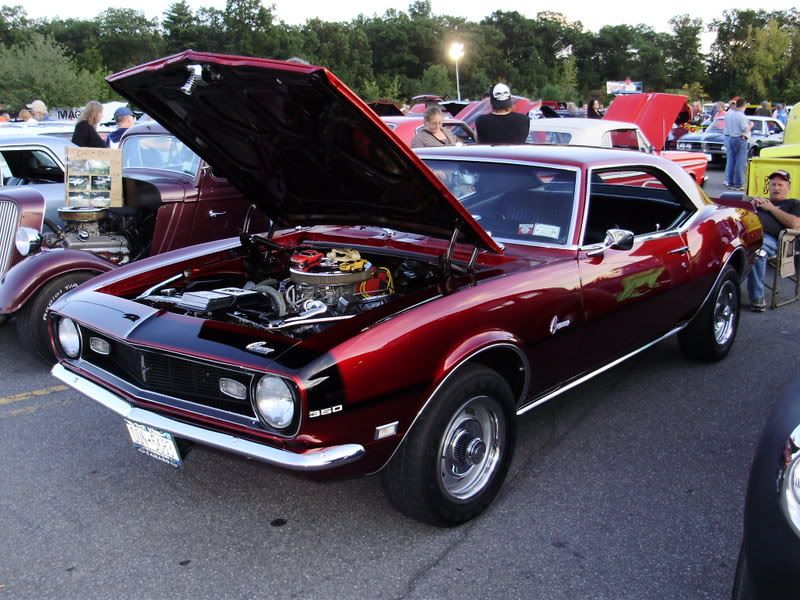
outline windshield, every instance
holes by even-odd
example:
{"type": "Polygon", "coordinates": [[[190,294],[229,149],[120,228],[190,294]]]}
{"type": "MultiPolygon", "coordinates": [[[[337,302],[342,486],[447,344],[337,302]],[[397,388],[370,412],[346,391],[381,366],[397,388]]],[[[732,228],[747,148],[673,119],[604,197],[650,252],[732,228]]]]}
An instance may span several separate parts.
{"type": "Polygon", "coordinates": [[[196,174],[200,161],[199,157],[174,136],[168,135],[134,135],[126,138],[122,143],[123,157],[123,168],[150,168],[170,171],[192,175],[196,174]]]}
{"type": "Polygon", "coordinates": [[[720,117],[722,118],[715,119],[711,125],[707,128],[710,132],[712,130],[720,132],[724,130],[724,126],[725,122],[724,117],[720,117]]]}
{"type": "Polygon", "coordinates": [[[426,157],[425,163],[459,200],[479,223],[493,238],[513,242],[531,242],[563,245],[569,243],[575,201],[576,171],[548,167],[434,159],[426,157]]]}

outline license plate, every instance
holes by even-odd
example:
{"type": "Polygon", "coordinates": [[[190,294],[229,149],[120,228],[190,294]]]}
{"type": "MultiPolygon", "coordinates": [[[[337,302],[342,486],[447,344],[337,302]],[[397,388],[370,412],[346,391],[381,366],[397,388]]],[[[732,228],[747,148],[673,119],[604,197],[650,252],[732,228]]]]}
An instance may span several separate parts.
{"type": "Polygon", "coordinates": [[[174,437],[169,433],[141,424],[126,420],[125,422],[132,441],[135,447],[141,452],[151,457],[176,467],[181,466],[182,462],[174,437]]]}
{"type": "Polygon", "coordinates": [[[705,153],[705,157],[710,161],[713,160],[713,156],[711,154],[707,153],[705,153]]]}

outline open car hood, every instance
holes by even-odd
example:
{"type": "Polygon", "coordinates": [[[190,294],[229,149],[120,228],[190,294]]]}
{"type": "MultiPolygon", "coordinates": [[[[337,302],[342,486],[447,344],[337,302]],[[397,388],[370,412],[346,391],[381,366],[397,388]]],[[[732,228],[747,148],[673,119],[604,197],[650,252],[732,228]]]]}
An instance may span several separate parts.
{"type": "Polygon", "coordinates": [[[685,97],[680,95],[657,93],[619,95],[612,101],[603,118],[616,121],[632,122],[639,126],[656,151],[662,150],[673,125],[683,111],[690,115],[690,110],[685,97]]]}
{"type": "Polygon", "coordinates": [[[320,67],[255,58],[218,55],[188,51],[114,74],[107,79],[113,89],[143,109],[233,183],[280,227],[324,224],[376,226],[449,239],[457,227],[460,233],[459,241],[498,252],[500,248],[416,155],[395,139],[373,111],[330,72],[320,67]]]}

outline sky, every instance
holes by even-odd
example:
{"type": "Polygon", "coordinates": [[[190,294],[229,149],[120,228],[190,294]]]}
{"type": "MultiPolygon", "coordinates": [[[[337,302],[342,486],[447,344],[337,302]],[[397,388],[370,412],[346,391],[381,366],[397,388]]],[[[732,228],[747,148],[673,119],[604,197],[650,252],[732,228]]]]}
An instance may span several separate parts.
{"type": "MultiPolygon", "coordinates": [[[[431,0],[433,13],[460,16],[476,23],[495,10],[516,11],[532,19],[539,11],[552,10],[564,14],[570,21],[581,21],[586,29],[597,32],[603,25],[636,24],[642,23],[660,31],[669,31],[669,19],[681,13],[688,13],[694,18],[702,18],[705,25],[722,14],[722,8],[754,8],[752,0],[730,0],[723,3],[705,2],[680,3],[676,2],[617,3],[579,0],[557,3],[539,3],[528,0],[506,0],[502,2],[456,2],[441,0],[431,0]],[[632,6],[641,10],[631,10],[632,6]]],[[[381,15],[389,8],[406,12],[411,1],[359,0],[344,0],[328,1],[266,0],[265,5],[274,4],[277,18],[289,24],[301,24],[310,18],[316,17],[328,21],[348,21],[360,14],[368,16],[381,15]]],[[[71,3],[32,3],[24,5],[29,18],[53,17],[90,19],[107,8],[134,8],[142,11],[149,17],[160,17],[173,0],[84,0],[71,3]]],[[[203,6],[224,9],[226,0],[187,0],[193,10],[203,6]]],[[[795,6],[795,0],[773,0],[764,7],[770,10],[785,10],[795,6]]],[[[707,49],[713,39],[713,34],[705,34],[702,45],[707,49]]],[[[4,0],[3,4],[16,5],[16,0],[4,0]]]]}

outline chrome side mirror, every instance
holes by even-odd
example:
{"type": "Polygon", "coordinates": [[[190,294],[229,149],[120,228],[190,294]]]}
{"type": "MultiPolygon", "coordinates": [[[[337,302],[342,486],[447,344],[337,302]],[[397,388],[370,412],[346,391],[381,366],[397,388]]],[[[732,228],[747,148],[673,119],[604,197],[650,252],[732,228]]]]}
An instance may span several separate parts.
{"type": "Polygon", "coordinates": [[[613,249],[626,251],[632,249],[634,240],[634,233],[628,230],[618,229],[610,229],[606,231],[605,238],[601,247],[588,251],[586,255],[590,257],[600,255],[609,249],[613,249]]]}

